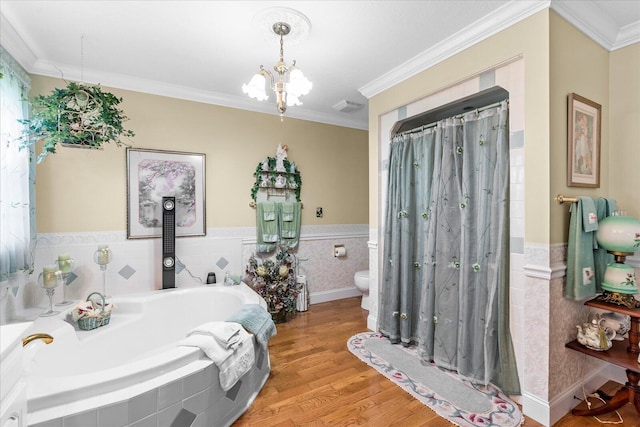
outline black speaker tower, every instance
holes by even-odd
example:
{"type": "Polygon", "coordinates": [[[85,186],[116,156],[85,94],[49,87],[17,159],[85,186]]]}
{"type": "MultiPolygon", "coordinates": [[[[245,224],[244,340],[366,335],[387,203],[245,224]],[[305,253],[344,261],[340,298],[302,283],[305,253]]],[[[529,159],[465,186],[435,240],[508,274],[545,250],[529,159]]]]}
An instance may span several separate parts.
{"type": "Polygon", "coordinates": [[[162,261],[162,289],[175,288],[175,197],[163,197],[162,200],[162,261]]]}

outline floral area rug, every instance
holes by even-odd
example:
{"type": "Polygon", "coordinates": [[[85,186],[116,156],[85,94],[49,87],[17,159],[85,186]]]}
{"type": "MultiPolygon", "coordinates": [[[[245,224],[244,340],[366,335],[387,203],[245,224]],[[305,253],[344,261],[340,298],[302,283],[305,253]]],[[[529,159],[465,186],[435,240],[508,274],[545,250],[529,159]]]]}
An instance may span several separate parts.
{"type": "Polygon", "coordinates": [[[401,345],[394,345],[386,338],[375,332],[364,332],[351,337],[347,343],[349,350],[356,356],[441,416],[457,426],[466,427],[486,426],[515,427],[524,424],[524,418],[517,405],[493,385],[475,385],[431,364],[425,365],[421,363],[415,347],[405,347],[401,345]]]}

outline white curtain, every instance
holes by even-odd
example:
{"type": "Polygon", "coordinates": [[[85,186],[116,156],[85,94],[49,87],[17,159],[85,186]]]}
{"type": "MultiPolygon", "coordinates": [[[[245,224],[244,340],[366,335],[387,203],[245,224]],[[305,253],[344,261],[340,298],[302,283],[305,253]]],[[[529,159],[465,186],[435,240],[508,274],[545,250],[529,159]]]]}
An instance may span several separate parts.
{"type": "Polygon", "coordinates": [[[24,127],[19,120],[28,118],[28,98],[30,87],[30,80],[27,74],[0,45],[0,217],[0,284],[11,287],[19,285],[33,268],[32,254],[35,243],[35,205],[34,201],[35,167],[33,147],[21,149],[18,140],[24,127]]]}

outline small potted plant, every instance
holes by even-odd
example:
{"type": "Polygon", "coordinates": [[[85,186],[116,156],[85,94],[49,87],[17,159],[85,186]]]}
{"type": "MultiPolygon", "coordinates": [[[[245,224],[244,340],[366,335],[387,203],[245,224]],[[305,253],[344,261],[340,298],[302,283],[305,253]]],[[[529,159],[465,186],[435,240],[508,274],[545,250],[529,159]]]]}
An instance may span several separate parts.
{"type": "Polygon", "coordinates": [[[34,98],[31,104],[32,110],[29,119],[21,120],[26,127],[20,141],[23,148],[42,140],[44,144],[42,152],[38,155],[37,162],[41,162],[50,154],[56,153],[57,144],[90,148],[100,148],[105,143],[113,142],[119,146],[124,144],[120,137],[134,137],[134,132],[124,129],[123,124],[128,119],[118,105],[122,100],[111,93],[102,91],[99,85],[88,85],[80,83],[69,82],[66,88],[57,88],[49,95],[40,95],[34,98]]]}
{"type": "Polygon", "coordinates": [[[279,323],[286,322],[289,315],[295,313],[297,297],[299,292],[296,282],[294,267],[294,256],[285,249],[277,249],[275,256],[264,259],[258,258],[254,253],[249,259],[243,281],[253,288],[265,301],[275,323],[279,323]]]}

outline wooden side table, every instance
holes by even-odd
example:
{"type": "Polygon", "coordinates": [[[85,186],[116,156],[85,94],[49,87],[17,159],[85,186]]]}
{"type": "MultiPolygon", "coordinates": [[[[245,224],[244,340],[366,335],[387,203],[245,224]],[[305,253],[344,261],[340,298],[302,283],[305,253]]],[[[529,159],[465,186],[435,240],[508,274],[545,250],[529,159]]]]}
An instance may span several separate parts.
{"type": "Polygon", "coordinates": [[[615,410],[631,402],[640,416],[640,363],[638,363],[640,335],[640,309],[631,309],[626,307],[594,300],[589,300],[585,305],[600,309],[629,315],[631,319],[629,337],[623,341],[614,341],[612,348],[606,351],[600,351],[592,350],[582,345],[576,340],[566,343],[566,347],[621,367],[625,368],[628,381],[620,390],[603,405],[589,410],[573,410],[572,415],[583,416],[601,415],[615,410]]]}

